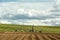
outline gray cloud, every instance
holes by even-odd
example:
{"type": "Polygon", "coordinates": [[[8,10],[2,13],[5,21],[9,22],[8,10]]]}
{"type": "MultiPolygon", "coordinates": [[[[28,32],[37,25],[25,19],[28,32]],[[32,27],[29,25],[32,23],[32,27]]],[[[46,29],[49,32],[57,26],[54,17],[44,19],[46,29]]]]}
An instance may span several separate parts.
{"type": "Polygon", "coordinates": [[[32,25],[32,24],[35,24],[35,25],[37,24],[37,25],[50,25],[51,26],[51,25],[54,25],[55,26],[56,25],[56,26],[59,26],[60,25],[60,12],[59,12],[60,10],[59,10],[60,8],[59,8],[60,6],[56,8],[52,7],[51,3],[50,5],[48,5],[44,3],[44,4],[41,3],[41,6],[39,2],[38,5],[36,4],[36,5],[35,4],[29,4],[27,5],[27,4],[25,4],[23,5],[23,4],[19,4],[19,3],[0,3],[0,9],[1,11],[0,11],[0,23],[12,23],[12,24],[31,24],[32,25]],[[52,9],[53,9],[53,12],[52,12],[52,9]],[[29,6],[29,5],[31,5],[29,6]],[[46,6],[44,7],[44,6],[46,6]],[[13,6],[13,7],[12,7],[13,6]],[[27,7],[28,7],[28,8],[27,7]]]}
{"type": "Polygon", "coordinates": [[[59,18],[60,18],[59,14],[60,16],[60,14],[56,13],[56,14],[47,15],[47,16],[42,15],[42,16],[39,15],[30,17],[28,14],[15,14],[17,15],[7,14],[3,15],[1,19],[7,19],[8,21],[8,19],[12,20],[21,19],[34,19],[32,20],[36,19],[41,20],[48,19],[59,18]]]}

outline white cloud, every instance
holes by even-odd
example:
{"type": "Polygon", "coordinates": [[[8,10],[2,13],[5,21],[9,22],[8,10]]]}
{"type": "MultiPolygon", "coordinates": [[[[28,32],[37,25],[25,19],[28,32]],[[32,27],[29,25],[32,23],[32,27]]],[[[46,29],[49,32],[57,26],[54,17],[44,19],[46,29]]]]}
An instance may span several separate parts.
{"type": "Polygon", "coordinates": [[[57,2],[55,3],[60,4],[60,0],[56,0],[57,2]]]}
{"type": "Polygon", "coordinates": [[[12,23],[6,20],[0,20],[0,23],[3,24],[10,24],[12,23]]]}
{"type": "Polygon", "coordinates": [[[3,2],[5,3],[0,3],[0,11],[1,9],[0,14],[2,15],[4,15],[3,16],[8,14],[8,15],[12,16],[13,14],[13,16],[19,14],[17,15],[22,15],[20,14],[25,15],[26,15],[26,14],[31,17],[32,16],[39,16],[37,15],[42,16],[40,15],[45,16],[52,14],[50,12],[48,15],[48,11],[51,10],[52,6],[51,8],[52,4],[50,6],[48,2],[48,4],[46,3],[24,3],[12,2],[3,2]],[[45,6],[45,7],[44,8],[44,6],[45,6]],[[4,14],[2,14],[2,13],[3,13],[4,14]]]}
{"type": "Polygon", "coordinates": [[[59,13],[55,13],[54,11],[54,13],[50,12],[50,11],[55,8],[51,7],[53,6],[53,4],[47,3],[26,3],[12,2],[3,2],[5,3],[0,3],[0,21],[1,19],[0,23],[12,24],[10,23],[15,24],[21,24],[34,25],[32,24],[39,25],[51,25],[49,26],[54,25],[59,25],[60,23],[60,15],[59,17],[60,14],[59,13]]]}

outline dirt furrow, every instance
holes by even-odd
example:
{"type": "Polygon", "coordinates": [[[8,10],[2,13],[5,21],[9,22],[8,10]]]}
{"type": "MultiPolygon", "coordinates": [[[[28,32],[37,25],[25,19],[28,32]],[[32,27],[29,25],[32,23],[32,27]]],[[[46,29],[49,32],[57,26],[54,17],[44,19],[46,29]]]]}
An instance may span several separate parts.
{"type": "Polygon", "coordinates": [[[57,35],[54,34],[50,34],[56,38],[60,39],[60,36],[56,34],[57,35]]]}
{"type": "Polygon", "coordinates": [[[42,36],[38,34],[36,34],[36,35],[38,39],[39,40],[44,40],[42,36]]]}
{"type": "Polygon", "coordinates": [[[32,34],[32,38],[31,36],[32,40],[38,40],[38,38],[34,35],[36,34],[32,34]]]}
{"type": "Polygon", "coordinates": [[[9,40],[16,40],[18,35],[14,34],[12,34],[9,40]]]}
{"type": "Polygon", "coordinates": [[[47,33],[0,33],[0,40],[60,40],[60,34],[47,33]]]}
{"type": "Polygon", "coordinates": [[[19,34],[18,38],[15,40],[20,40],[23,35],[21,34],[19,34]]]}
{"type": "Polygon", "coordinates": [[[24,39],[26,35],[24,34],[23,34],[20,39],[20,40],[24,40],[24,39]]]}
{"type": "Polygon", "coordinates": [[[52,40],[47,36],[49,35],[43,34],[42,34],[44,39],[47,40],[52,40]]]}
{"type": "Polygon", "coordinates": [[[59,40],[59,39],[55,37],[50,34],[47,34],[49,38],[51,38],[53,40],[59,40]]]}
{"type": "Polygon", "coordinates": [[[5,36],[6,35],[1,35],[0,38],[0,40],[3,40],[5,36]]]}
{"type": "Polygon", "coordinates": [[[26,40],[32,40],[31,37],[31,35],[30,34],[26,34],[25,38],[23,39],[26,40]]]}
{"type": "Polygon", "coordinates": [[[5,34],[1,34],[0,39],[1,40],[6,40],[10,39],[10,37],[7,33],[7,35],[5,34]]]}

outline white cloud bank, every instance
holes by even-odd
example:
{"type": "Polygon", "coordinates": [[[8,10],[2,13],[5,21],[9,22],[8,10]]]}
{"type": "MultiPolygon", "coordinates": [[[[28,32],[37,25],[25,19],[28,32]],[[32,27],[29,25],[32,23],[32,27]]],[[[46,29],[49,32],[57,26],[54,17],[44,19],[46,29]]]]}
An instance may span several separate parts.
{"type": "MultiPolygon", "coordinates": [[[[12,2],[2,2],[4,3],[0,3],[0,23],[7,24],[20,24],[33,25],[33,24],[36,25],[47,25],[51,26],[54,25],[55,27],[55,25],[59,26],[60,24],[60,13],[59,15],[60,12],[51,12],[52,8],[53,9],[55,10],[56,9],[52,7],[53,5],[53,3],[26,3],[12,2]]],[[[58,7],[60,7],[59,5],[58,7]]]]}

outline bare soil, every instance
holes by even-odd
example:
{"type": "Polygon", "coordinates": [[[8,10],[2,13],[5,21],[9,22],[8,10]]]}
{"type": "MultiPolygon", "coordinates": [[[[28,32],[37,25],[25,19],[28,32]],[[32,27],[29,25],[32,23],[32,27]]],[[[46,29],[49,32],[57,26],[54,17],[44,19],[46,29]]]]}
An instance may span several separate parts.
{"type": "Polygon", "coordinates": [[[0,32],[0,40],[60,40],[60,34],[52,33],[39,33],[27,32],[3,32],[5,33],[0,32]]]}

